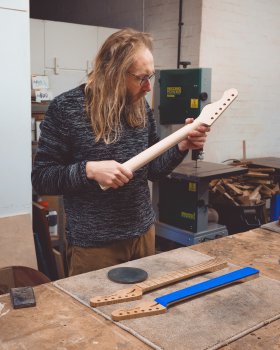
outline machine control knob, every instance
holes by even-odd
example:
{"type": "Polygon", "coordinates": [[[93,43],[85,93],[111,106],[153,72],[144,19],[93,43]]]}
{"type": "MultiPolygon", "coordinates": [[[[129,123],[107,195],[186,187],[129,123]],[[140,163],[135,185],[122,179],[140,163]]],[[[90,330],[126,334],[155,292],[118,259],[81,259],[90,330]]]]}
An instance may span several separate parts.
{"type": "Polygon", "coordinates": [[[208,99],[208,95],[207,92],[201,92],[199,96],[199,99],[202,101],[206,101],[208,99]]]}

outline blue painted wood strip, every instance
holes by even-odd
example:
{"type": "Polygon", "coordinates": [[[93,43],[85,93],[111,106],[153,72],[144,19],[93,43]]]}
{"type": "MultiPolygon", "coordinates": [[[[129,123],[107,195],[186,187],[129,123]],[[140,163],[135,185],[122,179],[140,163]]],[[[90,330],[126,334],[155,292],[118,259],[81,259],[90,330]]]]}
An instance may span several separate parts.
{"type": "Polygon", "coordinates": [[[209,280],[197,284],[165,295],[157,298],[154,300],[163,306],[167,307],[167,305],[173,302],[182,300],[188,297],[194,296],[197,294],[212,290],[212,289],[220,287],[229,283],[232,283],[239,280],[253,275],[259,273],[259,270],[251,267],[247,267],[240,269],[209,280]]]}

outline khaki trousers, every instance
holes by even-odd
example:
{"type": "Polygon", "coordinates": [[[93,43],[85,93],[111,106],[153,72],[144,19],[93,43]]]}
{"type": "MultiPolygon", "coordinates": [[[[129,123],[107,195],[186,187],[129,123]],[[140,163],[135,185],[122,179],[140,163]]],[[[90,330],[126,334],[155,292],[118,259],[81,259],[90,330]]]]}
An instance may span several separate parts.
{"type": "Polygon", "coordinates": [[[71,276],[79,274],[104,268],[147,256],[154,255],[155,253],[155,227],[153,224],[146,233],[140,237],[128,239],[129,240],[119,241],[115,242],[104,247],[85,248],[76,246],[67,246],[67,259],[69,276],[71,276]]]}

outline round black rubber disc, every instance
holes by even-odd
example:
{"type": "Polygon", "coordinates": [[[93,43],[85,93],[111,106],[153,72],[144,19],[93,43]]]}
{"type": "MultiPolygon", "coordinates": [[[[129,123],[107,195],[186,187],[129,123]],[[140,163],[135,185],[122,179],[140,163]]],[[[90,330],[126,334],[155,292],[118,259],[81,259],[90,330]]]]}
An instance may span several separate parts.
{"type": "Polygon", "coordinates": [[[127,284],[131,283],[135,283],[143,281],[147,279],[148,275],[146,271],[138,268],[128,267],[122,267],[118,268],[115,268],[109,271],[108,274],[108,278],[112,281],[114,282],[127,284]]]}

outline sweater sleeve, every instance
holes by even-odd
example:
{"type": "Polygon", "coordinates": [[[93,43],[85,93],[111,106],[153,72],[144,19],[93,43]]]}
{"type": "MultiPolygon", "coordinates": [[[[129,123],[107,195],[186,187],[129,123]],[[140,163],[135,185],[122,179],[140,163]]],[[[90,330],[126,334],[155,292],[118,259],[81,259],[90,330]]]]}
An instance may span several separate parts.
{"type": "MultiPolygon", "coordinates": [[[[188,153],[188,151],[182,152],[179,150],[178,145],[175,145],[158,157],[149,163],[148,174],[148,179],[151,181],[156,181],[165,176],[171,173],[183,160],[188,153]]],[[[149,126],[149,147],[156,143],[160,140],[157,132],[156,123],[151,109],[147,105],[147,111],[149,126]]]]}
{"type": "Polygon", "coordinates": [[[63,118],[63,112],[56,99],[52,101],[40,126],[41,130],[40,138],[38,144],[38,148],[33,165],[32,176],[32,184],[37,193],[43,195],[58,195],[71,193],[79,191],[84,188],[92,187],[91,181],[87,179],[85,171],[86,161],[72,162],[70,138],[65,118],[63,118]]]}

